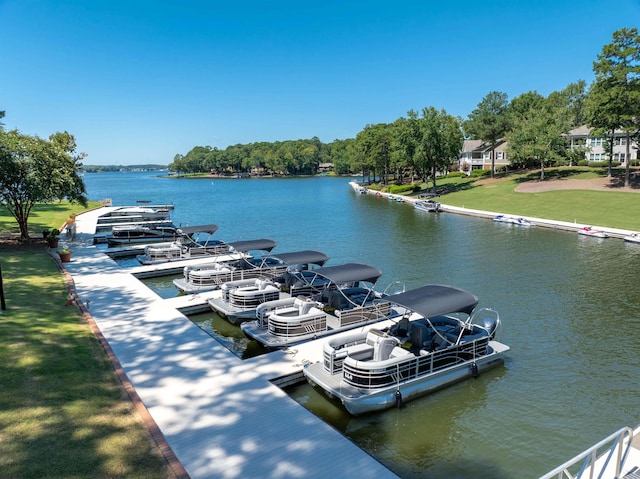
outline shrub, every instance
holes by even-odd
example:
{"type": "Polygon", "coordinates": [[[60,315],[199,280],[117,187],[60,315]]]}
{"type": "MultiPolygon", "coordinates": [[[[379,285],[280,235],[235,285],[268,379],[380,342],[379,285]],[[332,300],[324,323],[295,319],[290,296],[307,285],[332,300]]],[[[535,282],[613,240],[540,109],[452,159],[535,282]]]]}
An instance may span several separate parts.
{"type": "Polygon", "coordinates": [[[473,177],[479,177],[486,176],[490,175],[491,170],[489,169],[475,169],[471,171],[470,176],[473,177]]]}
{"type": "MultiPolygon", "coordinates": [[[[605,168],[609,166],[609,162],[607,161],[589,161],[588,164],[589,167],[601,168],[605,168]]],[[[618,161],[613,161],[611,164],[612,167],[616,167],[620,166],[621,163],[618,161]]]]}
{"type": "Polygon", "coordinates": [[[406,185],[391,185],[389,188],[389,192],[393,194],[397,194],[410,191],[412,192],[416,192],[420,190],[419,186],[415,184],[410,184],[406,185]]]}
{"type": "Polygon", "coordinates": [[[585,159],[583,159],[578,161],[577,166],[581,166],[584,167],[589,166],[589,161],[585,159]]]}
{"type": "Polygon", "coordinates": [[[447,174],[446,177],[448,178],[465,177],[466,175],[466,173],[462,171],[455,171],[447,174]]]}

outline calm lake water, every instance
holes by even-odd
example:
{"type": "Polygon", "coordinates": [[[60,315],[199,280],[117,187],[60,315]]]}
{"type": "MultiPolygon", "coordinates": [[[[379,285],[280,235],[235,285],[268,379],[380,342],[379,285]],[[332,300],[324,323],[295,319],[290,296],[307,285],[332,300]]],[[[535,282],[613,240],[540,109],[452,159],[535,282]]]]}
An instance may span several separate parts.
{"type": "MultiPolygon", "coordinates": [[[[278,242],[275,253],[317,248],[332,257],[328,265],[354,261],[374,265],[384,272],[376,287],[382,291],[391,281],[402,280],[409,289],[429,283],[451,284],[477,294],[481,307],[491,307],[500,313],[503,324],[500,340],[511,347],[505,366],[397,408],[361,417],[350,417],[343,409],[306,384],[290,389],[289,395],[329,423],[403,478],[505,478],[538,477],[621,427],[640,423],[640,305],[639,296],[640,246],[615,239],[598,239],[538,227],[520,228],[487,220],[444,213],[436,214],[417,211],[410,206],[353,192],[346,178],[192,180],[159,178],[147,173],[85,174],[90,199],[112,198],[114,205],[130,205],[139,200],[174,204],[173,221],[184,226],[213,223],[219,226],[216,236],[226,241],[267,237],[278,242]]],[[[192,319],[240,356],[262,353],[244,340],[240,332],[207,313],[192,319]]],[[[161,278],[148,285],[164,298],[177,294],[169,279],[161,278]]]]}

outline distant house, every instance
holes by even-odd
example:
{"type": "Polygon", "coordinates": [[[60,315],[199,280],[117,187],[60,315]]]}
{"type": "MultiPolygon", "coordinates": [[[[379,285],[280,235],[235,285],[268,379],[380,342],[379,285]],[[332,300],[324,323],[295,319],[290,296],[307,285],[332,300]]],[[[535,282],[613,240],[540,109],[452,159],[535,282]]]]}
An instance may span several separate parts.
{"type": "MultiPolygon", "coordinates": [[[[459,166],[460,170],[468,174],[473,170],[478,169],[490,169],[492,164],[492,155],[493,153],[491,145],[481,140],[464,140],[463,149],[459,158],[459,166]]],[[[499,140],[495,148],[495,158],[494,167],[510,165],[507,155],[507,143],[503,140],[499,140]]]]}
{"type": "Polygon", "coordinates": [[[334,167],[334,164],[332,163],[320,163],[318,166],[318,173],[325,173],[333,171],[334,167]]]}
{"type": "MultiPolygon", "coordinates": [[[[608,152],[606,146],[607,136],[591,136],[593,129],[586,126],[581,126],[569,131],[570,145],[570,149],[585,148],[585,159],[589,161],[609,161],[608,152]]],[[[615,130],[614,134],[613,149],[613,161],[620,162],[621,165],[625,165],[627,158],[626,134],[620,130],[615,130]]],[[[630,147],[630,160],[639,159],[638,143],[632,141],[630,147]]]]}

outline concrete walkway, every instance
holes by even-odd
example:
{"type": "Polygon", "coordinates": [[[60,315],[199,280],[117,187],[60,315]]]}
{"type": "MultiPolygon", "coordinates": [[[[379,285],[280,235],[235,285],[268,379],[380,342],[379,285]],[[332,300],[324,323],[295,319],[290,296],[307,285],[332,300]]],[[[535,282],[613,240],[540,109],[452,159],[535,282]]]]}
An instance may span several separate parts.
{"type": "Polygon", "coordinates": [[[187,474],[193,478],[272,478],[397,477],[386,468],[335,430],[294,401],[269,380],[299,372],[306,363],[321,361],[321,340],[284,351],[278,351],[242,361],[177,310],[187,303],[206,301],[207,295],[163,300],[91,243],[97,217],[107,210],[99,209],[76,217],[76,238],[61,238],[73,250],[72,261],[63,265],[74,281],[78,298],[87,309],[118,360],[125,374],[187,474]]]}

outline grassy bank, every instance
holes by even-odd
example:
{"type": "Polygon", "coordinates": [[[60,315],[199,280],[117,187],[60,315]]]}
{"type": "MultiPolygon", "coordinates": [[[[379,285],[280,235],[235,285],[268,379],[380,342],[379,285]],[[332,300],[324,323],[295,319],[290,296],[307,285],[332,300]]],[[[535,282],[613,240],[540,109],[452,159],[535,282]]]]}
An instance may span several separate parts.
{"type": "MultiPolygon", "coordinates": [[[[640,231],[640,193],[633,193],[616,191],[574,190],[560,190],[535,193],[520,193],[515,191],[516,187],[523,182],[538,181],[540,172],[508,175],[491,180],[464,177],[444,178],[437,181],[438,190],[444,194],[438,199],[442,204],[514,215],[588,224],[636,231],[640,231]]],[[[570,179],[587,180],[606,176],[606,169],[566,169],[558,168],[548,170],[545,175],[547,181],[570,179]]],[[[616,171],[616,177],[620,177],[624,172],[616,171]]]]}
{"type": "MultiPolygon", "coordinates": [[[[52,258],[46,253],[44,244],[33,243],[23,244],[5,241],[0,243],[0,263],[7,309],[0,312],[0,403],[0,477],[15,478],[167,478],[171,475],[162,458],[148,436],[146,430],[117,380],[103,350],[76,307],[67,305],[67,287],[52,258]]],[[[44,226],[60,226],[72,212],[80,212],[77,208],[55,204],[38,211],[40,222],[34,222],[34,234],[44,226]]],[[[6,224],[7,218],[0,216],[0,225],[6,224]]]]}
{"type": "MultiPolygon", "coordinates": [[[[87,209],[93,209],[102,206],[102,201],[90,201],[87,208],[77,204],[71,204],[66,201],[56,203],[35,205],[29,217],[28,227],[30,236],[34,238],[41,238],[43,229],[59,228],[64,224],[71,214],[78,214],[87,209]]],[[[10,215],[8,211],[4,206],[0,206],[0,233],[5,234],[19,234],[19,229],[15,219],[10,215]]]]}

